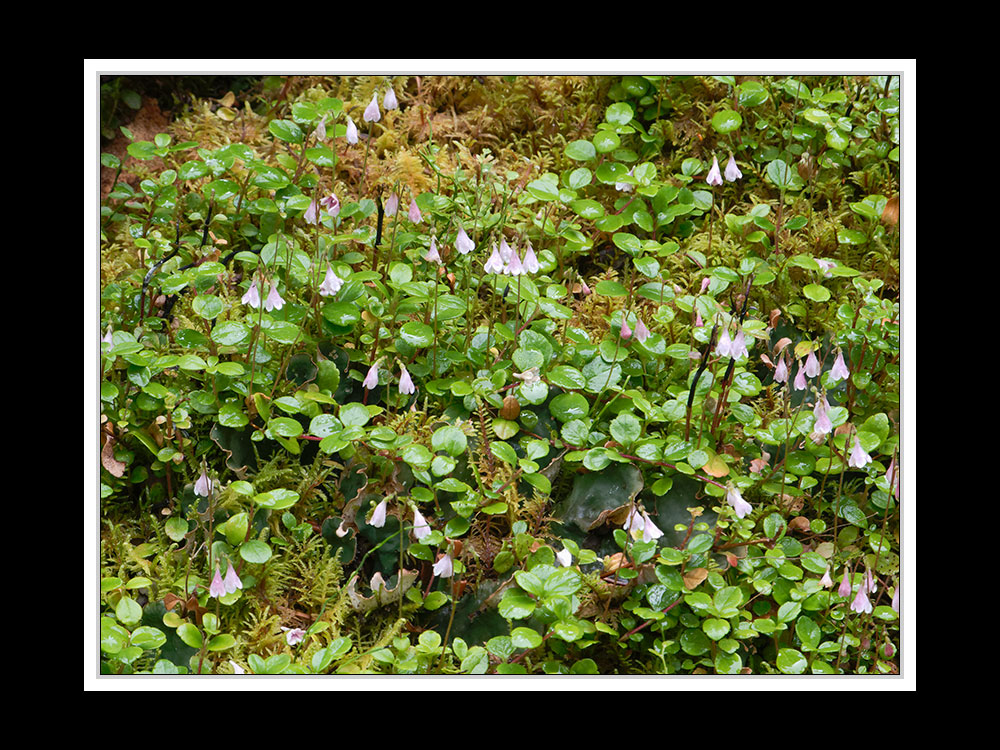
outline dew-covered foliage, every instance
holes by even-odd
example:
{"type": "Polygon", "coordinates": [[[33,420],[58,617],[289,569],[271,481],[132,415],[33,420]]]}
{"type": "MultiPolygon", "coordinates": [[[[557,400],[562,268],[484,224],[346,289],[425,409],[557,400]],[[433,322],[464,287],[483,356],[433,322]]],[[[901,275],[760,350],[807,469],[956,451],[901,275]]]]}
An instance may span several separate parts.
{"type": "Polygon", "coordinates": [[[123,78],[102,89],[102,132],[125,140],[119,156],[105,140],[100,160],[108,183],[100,204],[100,637],[101,674],[884,675],[899,674],[901,497],[900,368],[900,80],[888,75],[406,76],[241,77],[238,91],[178,95],[161,131],[137,136],[127,117],[144,103],[123,78]]]}

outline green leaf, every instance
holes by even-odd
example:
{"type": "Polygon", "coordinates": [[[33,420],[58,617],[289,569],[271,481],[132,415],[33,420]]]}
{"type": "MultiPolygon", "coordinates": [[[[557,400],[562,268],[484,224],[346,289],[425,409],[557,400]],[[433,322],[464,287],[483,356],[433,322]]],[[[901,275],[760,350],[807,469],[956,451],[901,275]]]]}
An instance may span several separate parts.
{"type": "Polygon", "coordinates": [[[806,660],[802,653],[795,649],[789,648],[783,648],[778,651],[777,660],[777,666],[780,671],[785,674],[800,674],[804,673],[808,665],[806,660]]]}
{"type": "Polygon", "coordinates": [[[559,196],[558,185],[545,179],[537,179],[527,184],[527,191],[536,198],[543,201],[550,201],[558,199],[559,196]]]}
{"type": "Polygon", "coordinates": [[[552,415],[561,422],[565,423],[575,419],[581,419],[589,413],[590,405],[587,399],[579,393],[564,393],[555,397],[550,401],[549,408],[552,415]]]}
{"type": "Polygon", "coordinates": [[[253,501],[262,507],[272,510],[283,510],[293,506],[299,499],[299,493],[283,488],[279,488],[270,491],[256,494],[253,498],[253,501]]]}
{"type": "Polygon", "coordinates": [[[626,125],[633,119],[634,113],[632,107],[628,104],[624,102],[617,102],[608,107],[605,114],[605,120],[609,123],[620,126],[626,125]]]}
{"type": "Polygon", "coordinates": [[[536,607],[535,601],[524,591],[519,588],[508,588],[504,593],[498,606],[498,610],[501,616],[508,620],[521,619],[528,617],[533,613],[536,607]]]}
{"type": "Polygon", "coordinates": [[[811,283],[802,288],[803,294],[809,299],[816,302],[824,302],[830,299],[831,295],[830,291],[820,284],[811,283]]]}
{"type": "Polygon", "coordinates": [[[288,417],[277,417],[268,421],[267,427],[273,434],[287,438],[293,438],[297,437],[303,433],[302,425],[296,420],[288,417]]]}
{"type": "Polygon", "coordinates": [[[349,403],[341,407],[339,416],[341,421],[345,427],[349,427],[353,426],[360,427],[365,425],[371,417],[367,407],[362,404],[356,403],[349,403]]]}
{"type": "Polygon", "coordinates": [[[706,635],[714,641],[717,641],[726,636],[730,631],[730,625],[728,621],[722,619],[712,618],[708,618],[702,622],[702,629],[706,635]]]}
{"type": "Polygon", "coordinates": [[[780,159],[775,159],[769,163],[766,169],[767,176],[774,185],[779,188],[789,188],[793,186],[797,172],[790,167],[787,163],[780,159]]]}
{"type": "Polygon", "coordinates": [[[569,597],[576,593],[582,585],[582,579],[579,573],[576,569],[567,567],[558,569],[543,580],[543,595],[546,597],[556,596],[569,597]]]}
{"type": "Polygon", "coordinates": [[[201,633],[195,625],[185,622],[178,627],[176,632],[181,641],[190,647],[198,649],[201,648],[203,641],[201,633]]]}
{"type": "Polygon", "coordinates": [[[432,346],[434,342],[434,331],[432,327],[419,321],[411,321],[404,324],[400,329],[400,336],[404,341],[412,346],[419,348],[424,348],[432,346]]]}
{"type": "Polygon", "coordinates": [[[613,281],[604,280],[597,283],[594,289],[596,293],[604,296],[617,297],[624,297],[628,295],[628,291],[621,283],[613,281]]]}
{"type": "Polygon", "coordinates": [[[738,129],[742,123],[742,118],[740,114],[732,110],[727,109],[717,112],[712,118],[711,123],[713,128],[720,134],[726,134],[734,131],[738,129]]]}
{"type": "Polygon", "coordinates": [[[258,564],[262,564],[268,561],[272,555],[272,551],[268,544],[259,540],[250,540],[240,545],[239,553],[242,559],[249,563],[258,564]]]}
{"type": "Polygon", "coordinates": [[[440,428],[433,433],[431,440],[433,449],[436,451],[443,450],[452,456],[456,457],[466,452],[468,441],[466,436],[459,428],[452,426],[446,426],[440,428]]]}
{"type": "Polygon", "coordinates": [[[571,159],[578,161],[588,161],[596,158],[596,150],[591,142],[584,140],[578,140],[568,143],[565,149],[565,155],[571,159]]]}
{"type": "Polygon", "coordinates": [[[625,446],[629,446],[637,440],[638,440],[641,434],[642,425],[636,417],[629,413],[621,413],[611,422],[610,429],[611,434],[617,442],[625,446]]]}
{"type": "Polygon", "coordinates": [[[272,120],[268,125],[268,129],[270,133],[281,140],[292,143],[301,143],[303,139],[303,133],[297,124],[289,120],[272,120]]]}

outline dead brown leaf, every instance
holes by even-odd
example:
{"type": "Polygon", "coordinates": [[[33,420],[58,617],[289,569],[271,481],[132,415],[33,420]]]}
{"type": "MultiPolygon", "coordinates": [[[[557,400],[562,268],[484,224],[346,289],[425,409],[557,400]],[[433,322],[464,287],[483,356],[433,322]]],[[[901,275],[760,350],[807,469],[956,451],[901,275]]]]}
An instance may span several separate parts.
{"type": "Polygon", "coordinates": [[[114,442],[113,438],[107,436],[101,452],[101,458],[102,464],[107,471],[116,477],[122,477],[127,467],[126,464],[115,459],[113,454],[114,442]]]}
{"type": "Polygon", "coordinates": [[[707,568],[699,567],[687,571],[683,574],[683,578],[685,586],[688,590],[693,590],[702,582],[707,578],[708,572],[707,568]]]}

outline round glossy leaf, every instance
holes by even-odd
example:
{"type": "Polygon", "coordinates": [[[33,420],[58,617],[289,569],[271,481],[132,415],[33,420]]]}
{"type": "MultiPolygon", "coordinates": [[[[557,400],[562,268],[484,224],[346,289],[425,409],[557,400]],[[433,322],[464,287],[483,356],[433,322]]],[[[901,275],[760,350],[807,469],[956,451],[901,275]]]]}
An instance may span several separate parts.
{"type": "Polygon", "coordinates": [[[355,303],[347,302],[328,302],[321,310],[322,316],[331,323],[338,326],[349,327],[353,327],[360,319],[360,311],[355,303]]]}
{"type": "Polygon", "coordinates": [[[183,623],[177,629],[177,635],[185,644],[193,648],[200,648],[202,645],[202,637],[201,633],[196,626],[190,623],[183,623]]]}
{"type": "Polygon", "coordinates": [[[626,125],[632,120],[634,113],[632,107],[628,104],[624,102],[617,102],[608,107],[605,114],[605,120],[610,123],[615,125],[622,126],[626,125]]]}
{"type": "Polygon", "coordinates": [[[603,154],[611,152],[618,148],[621,144],[620,137],[615,133],[611,131],[598,131],[593,137],[593,143],[597,152],[603,154]]]}
{"type": "Polygon", "coordinates": [[[830,128],[827,132],[826,141],[827,145],[838,151],[843,151],[847,149],[850,144],[849,136],[838,128],[830,128]]]}
{"type": "Polygon", "coordinates": [[[730,631],[730,625],[727,620],[715,618],[709,618],[702,622],[702,629],[706,635],[714,641],[717,641],[726,636],[730,631]]]}
{"type": "Polygon", "coordinates": [[[777,658],[777,667],[782,673],[789,674],[800,674],[804,673],[808,665],[806,659],[798,650],[789,648],[783,648],[779,650],[777,658]]]}
{"type": "Polygon", "coordinates": [[[440,428],[434,432],[431,439],[433,447],[435,451],[443,450],[452,456],[458,456],[464,453],[467,449],[467,437],[459,428],[452,426],[446,426],[440,428]]]}
{"type": "Polygon", "coordinates": [[[404,341],[412,346],[419,348],[425,348],[431,346],[434,341],[434,331],[432,327],[418,321],[410,321],[402,326],[400,330],[400,336],[404,341]]]}
{"type": "Polygon", "coordinates": [[[301,143],[303,139],[303,135],[302,131],[297,124],[289,120],[273,120],[267,125],[270,133],[281,140],[292,143],[301,143]]]}
{"type": "Polygon", "coordinates": [[[344,426],[349,427],[358,427],[363,426],[370,420],[370,414],[367,408],[363,404],[355,403],[350,403],[343,406],[340,411],[340,419],[344,426]]]}
{"type": "Polygon", "coordinates": [[[568,177],[568,184],[570,188],[576,190],[586,186],[592,181],[592,174],[588,168],[581,167],[572,171],[568,177]]]}
{"type": "Polygon", "coordinates": [[[508,588],[505,592],[499,603],[498,609],[501,616],[508,620],[528,618],[534,611],[536,606],[534,601],[530,595],[518,588],[508,588]]]}
{"type": "Polygon", "coordinates": [[[773,184],[779,188],[792,186],[793,182],[793,174],[797,173],[786,163],[780,159],[775,159],[769,163],[766,169],[766,173],[773,184]]]}
{"type": "Polygon", "coordinates": [[[627,413],[621,413],[610,423],[610,431],[615,440],[623,445],[628,446],[638,440],[641,434],[642,425],[634,415],[627,413]]]}
{"type": "Polygon", "coordinates": [[[147,650],[158,648],[166,643],[166,635],[158,629],[150,626],[141,626],[132,632],[131,644],[147,650]]]}
{"type": "Polygon", "coordinates": [[[262,507],[274,510],[284,510],[294,505],[299,499],[298,493],[284,488],[277,489],[255,495],[253,501],[262,507]]]}
{"type": "Polygon", "coordinates": [[[592,220],[601,218],[604,214],[604,206],[595,200],[585,199],[573,200],[569,205],[571,209],[578,215],[585,219],[592,220]]]}
{"type": "Polygon", "coordinates": [[[296,420],[288,417],[279,417],[269,420],[267,425],[272,434],[287,438],[293,438],[297,437],[303,433],[302,425],[296,420]]]}
{"type": "Polygon", "coordinates": [[[740,84],[738,88],[738,97],[740,106],[745,107],[752,107],[757,106],[768,100],[768,94],[766,88],[758,82],[754,81],[747,81],[740,84]]]}
{"type": "Polygon", "coordinates": [[[591,142],[584,140],[576,140],[567,144],[565,151],[566,156],[577,161],[587,161],[596,158],[596,151],[594,146],[591,142]]]}
{"type": "Polygon", "coordinates": [[[575,419],[581,419],[589,413],[590,405],[585,397],[576,393],[564,393],[553,398],[549,406],[550,412],[561,422],[565,423],[575,419]]]}
{"type": "Polygon", "coordinates": [[[712,118],[711,124],[718,133],[723,134],[729,133],[738,129],[742,123],[742,118],[740,114],[732,110],[727,109],[716,113],[712,118]]]}
{"type": "Polygon", "coordinates": [[[803,287],[803,294],[809,299],[816,302],[824,302],[830,299],[830,291],[823,286],[822,285],[813,283],[803,287]]]}
{"type": "Polygon", "coordinates": [[[239,553],[242,559],[249,563],[256,564],[262,564],[268,561],[272,554],[271,549],[267,543],[259,540],[251,540],[244,543],[240,546],[239,553]]]}
{"type": "Polygon", "coordinates": [[[248,342],[250,337],[250,328],[245,324],[238,321],[231,321],[214,326],[211,337],[218,344],[225,346],[233,346],[238,347],[248,342]]]}

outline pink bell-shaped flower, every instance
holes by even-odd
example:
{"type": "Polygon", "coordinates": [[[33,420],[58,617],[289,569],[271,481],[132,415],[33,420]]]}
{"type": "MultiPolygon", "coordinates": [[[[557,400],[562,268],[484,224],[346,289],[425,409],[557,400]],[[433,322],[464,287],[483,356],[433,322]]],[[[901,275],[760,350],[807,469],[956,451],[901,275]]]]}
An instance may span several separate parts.
{"type": "Polygon", "coordinates": [[[243,584],[231,562],[229,562],[227,573],[223,582],[225,587],[225,592],[229,594],[243,588],[243,584]]]}
{"type": "Polygon", "coordinates": [[[398,390],[400,394],[409,395],[415,393],[416,389],[411,377],[407,369],[404,364],[400,363],[401,372],[398,390]]]}
{"type": "Polygon", "coordinates": [[[837,591],[838,595],[845,598],[851,595],[852,587],[849,571],[849,569],[846,565],[845,567],[842,579],[837,591]]]}
{"type": "Polygon", "coordinates": [[[331,194],[321,199],[319,204],[323,205],[327,212],[331,217],[335,217],[339,214],[341,207],[340,201],[335,194],[331,193],[331,194]]]}
{"type": "Polygon", "coordinates": [[[636,338],[639,342],[643,342],[651,336],[650,332],[640,317],[637,321],[634,333],[636,338]]]}
{"type": "Polygon", "coordinates": [[[435,564],[432,570],[434,575],[444,578],[449,578],[453,576],[453,560],[449,554],[444,554],[435,564]]]}
{"type": "Polygon", "coordinates": [[[432,236],[429,250],[424,257],[425,261],[441,264],[442,260],[436,244],[435,238],[432,236]]]}
{"type": "Polygon", "coordinates": [[[731,357],[733,350],[733,343],[729,331],[728,326],[725,326],[720,334],[715,353],[718,356],[724,356],[731,357]]]}
{"type": "Polygon", "coordinates": [[[830,382],[836,382],[849,378],[850,372],[845,363],[842,351],[838,350],[838,353],[830,372],[830,382]]]}
{"type": "Polygon", "coordinates": [[[859,587],[857,594],[850,605],[850,609],[858,613],[871,613],[873,608],[866,592],[866,587],[863,585],[859,587]]]}
{"type": "Polygon", "coordinates": [[[379,121],[381,116],[378,105],[377,98],[377,94],[373,93],[372,100],[363,112],[363,120],[366,122],[375,122],[379,121]]]}
{"type": "Polygon", "coordinates": [[[852,450],[848,460],[848,466],[861,469],[872,461],[871,457],[864,449],[856,434],[855,436],[852,450]]]}
{"type": "Polygon", "coordinates": [[[259,308],[261,304],[260,294],[256,283],[256,279],[253,279],[251,284],[246,293],[242,296],[241,301],[243,304],[247,304],[253,308],[259,308]]]}
{"type": "Polygon", "coordinates": [[[411,222],[418,224],[422,222],[422,215],[414,198],[409,206],[408,217],[411,222]]]}
{"type": "Polygon", "coordinates": [[[822,370],[814,351],[810,351],[805,362],[805,374],[810,378],[818,376],[822,370]]]}
{"type": "Polygon", "coordinates": [[[460,226],[455,242],[455,246],[459,253],[463,255],[466,255],[475,249],[475,245],[469,237],[464,228],[460,226]]]}
{"type": "Polygon", "coordinates": [[[502,274],[505,265],[495,245],[494,246],[490,257],[484,265],[484,272],[488,274],[502,274]]]}
{"type": "Polygon", "coordinates": [[[319,288],[319,294],[322,296],[332,296],[338,293],[342,287],[343,281],[333,271],[329,264],[323,281],[319,288]]]}
{"type": "Polygon", "coordinates": [[[383,107],[387,110],[397,109],[399,105],[393,88],[390,86],[386,92],[383,99],[383,107]]]}
{"type": "Polygon", "coordinates": [[[199,478],[194,485],[194,493],[201,497],[208,497],[210,493],[212,485],[211,481],[207,474],[207,470],[203,470],[199,478]]]}
{"type": "Polygon", "coordinates": [[[830,588],[834,585],[832,578],[830,574],[830,569],[828,565],[820,581],[822,586],[825,588],[830,588]]]}
{"type": "Polygon", "coordinates": [[[349,144],[357,144],[359,140],[359,134],[356,126],[352,119],[348,117],[346,125],[346,139],[349,144]]]}
{"type": "Polygon", "coordinates": [[[805,371],[801,362],[800,361],[794,381],[793,386],[795,390],[804,390],[807,386],[805,371]]]}
{"type": "Polygon", "coordinates": [[[305,630],[298,628],[289,629],[284,627],[281,629],[285,631],[285,638],[286,642],[289,646],[293,646],[301,642],[304,638],[305,634],[305,630]]]}
{"type": "Polygon", "coordinates": [[[730,152],[730,157],[726,167],[724,175],[726,180],[732,182],[736,181],[742,177],[742,172],[740,171],[732,154],[730,152]]]}
{"type": "Polygon", "coordinates": [[[383,499],[380,503],[377,504],[369,521],[369,525],[376,528],[381,528],[384,526],[386,519],[387,499],[383,499]]]}
{"type": "Polygon", "coordinates": [[[362,384],[365,388],[370,390],[375,388],[378,384],[379,377],[378,366],[378,362],[372,364],[362,384]]]}
{"type": "Polygon", "coordinates": [[[504,272],[510,275],[516,276],[525,275],[525,269],[519,256],[516,250],[512,250],[510,258],[504,270],[504,272]]]}
{"type": "Polygon", "coordinates": [[[413,516],[413,532],[414,536],[418,541],[423,539],[433,532],[432,530],[424,517],[419,511],[418,509],[414,509],[413,516]]]}
{"type": "Polygon", "coordinates": [[[742,519],[752,511],[752,506],[742,498],[742,495],[736,487],[731,485],[727,488],[726,497],[726,501],[734,510],[738,518],[742,519]]]}
{"type": "Polygon", "coordinates": [[[832,423],[828,415],[829,406],[825,397],[818,398],[814,410],[814,431],[823,434],[829,434],[833,428],[832,423]]]}
{"type": "Polygon", "coordinates": [[[278,292],[277,286],[276,284],[272,284],[268,295],[264,302],[264,309],[269,312],[275,309],[279,310],[284,306],[284,301],[278,292]]]}
{"type": "Polygon", "coordinates": [[[785,359],[784,353],[779,355],[778,362],[773,375],[774,382],[781,383],[786,383],[788,379],[788,370],[785,359]]]}
{"type": "Polygon", "coordinates": [[[215,573],[209,588],[209,593],[210,597],[218,598],[226,594],[226,588],[218,567],[216,564],[215,573]]]}
{"type": "Polygon", "coordinates": [[[523,261],[523,265],[526,271],[532,274],[536,273],[541,269],[536,255],[529,241],[523,261]]]}
{"type": "Polygon", "coordinates": [[[745,334],[741,327],[737,331],[736,336],[733,338],[730,352],[733,359],[737,360],[743,357],[748,357],[749,355],[746,343],[745,334]]]}
{"type": "Polygon", "coordinates": [[[713,157],[713,165],[708,174],[706,180],[707,184],[717,186],[723,184],[723,180],[717,157],[713,157]]]}

